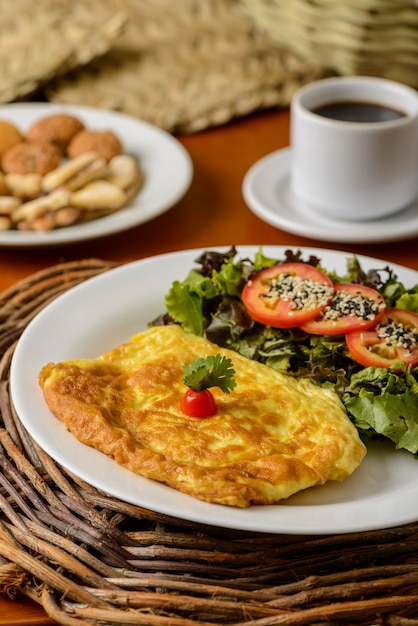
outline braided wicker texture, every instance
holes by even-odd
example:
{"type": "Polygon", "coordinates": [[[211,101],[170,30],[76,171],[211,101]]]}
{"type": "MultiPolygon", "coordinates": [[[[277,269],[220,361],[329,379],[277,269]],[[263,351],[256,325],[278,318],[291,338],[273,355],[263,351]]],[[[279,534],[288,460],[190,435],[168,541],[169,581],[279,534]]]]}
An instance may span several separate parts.
{"type": "Polygon", "coordinates": [[[0,590],[11,595],[19,590],[42,605],[58,623],[69,626],[86,625],[108,626],[125,624],[155,626],[270,626],[357,625],[418,626],[418,523],[388,530],[320,537],[265,535],[217,529],[170,518],[120,501],[96,490],[67,472],[44,453],[25,431],[14,410],[9,394],[9,367],[17,341],[30,320],[48,303],[74,285],[113,267],[112,263],[90,259],[55,266],[39,272],[0,294],[1,331],[0,392],[1,425],[0,434],[0,590]]]}
{"type": "Polygon", "coordinates": [[[98,3],[93,0],[84,0],[80,2],[69,2],[65,0],[39,0],[35,2],[24,0],[0,0],[0,102],[8,102],[30,94],[56,76],[64,74],[73,68],[81,66],[108,51],[112,44],[121,34],[127,16],[123,12],[106,9],[106,3],[98,3]]]}
{"type": "Polygon", "coordinates": [[[252,19],[244,13],[239,0],[140,0],[108,0],[106,7],[112,6],[128,16],[125,30],[108,53],[83,67],[50,81],[45,90],[47,100],[65,104],[84,105],[121,111],[148,121],[170,132],[195,132],[210,126],[216,126],[257,110],[288,105],[293,94],[301,85],[324,75],[324,71],[280,48],[266,35],[256,29],[252,19]]]}
{"type": "Polygon", "coordinates": [[[418,88],[418,6],[415,0],[261,0],[242,0],[248,12],[262,30],[267,33],[282,47],[293,52],[311,63],[348,75],[355,74],[372,75],[394,79],[418,88]]]}

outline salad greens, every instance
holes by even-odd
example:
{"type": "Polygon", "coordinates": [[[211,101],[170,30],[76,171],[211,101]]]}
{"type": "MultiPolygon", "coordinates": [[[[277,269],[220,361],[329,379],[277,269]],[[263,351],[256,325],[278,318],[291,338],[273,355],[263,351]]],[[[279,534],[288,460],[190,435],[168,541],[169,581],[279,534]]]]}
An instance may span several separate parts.
{"type": "Polygon", "coordinates": [[[319,258],[312,256],[304,260],[302,252],[287,250],[281,259],[267,258],[260,248],[253,259],[237,257],[237,248],[233,247],[224,253],[205,251],[196,261],[200,267],[192,268],[184,280],[174,281],[165,299],[166,311],[150,325],[178,323],[188,332],[205,337],[220,346],[235,350],[248,358],[256,360],[289,375],[308,377],[317,385],[335,390],[340,397],[351,419],[363,438],[388,438],[398,447],[418,455],[418,368],[404,367],[402,371],[395,371],[391,368],[362,367],[349,356],[344,336],[309,335],[298,328],[278,329],[262,325],[250,318],[240,296],[244,285],[253,274],[281,262],[304,262],[316,267],[328,275],[333,282],[350,282],[368,286],[378,290],[384,297],[387,306],[407,309],[418,313],[418,284],[407,290],[389,266],[365,271],[355,256],[348,258],[345,275],[339,275],[333,270],[323,267],[319,258]]]}

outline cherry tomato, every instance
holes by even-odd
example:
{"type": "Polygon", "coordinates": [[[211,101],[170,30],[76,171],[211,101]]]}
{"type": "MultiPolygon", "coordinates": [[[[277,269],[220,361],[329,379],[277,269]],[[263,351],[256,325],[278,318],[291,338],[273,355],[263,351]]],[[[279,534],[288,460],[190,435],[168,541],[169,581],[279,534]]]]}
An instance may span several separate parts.
{"type": "Polygon", "coordinates": [[[249,314],[253,319],[265,325],[280,328],[288,328],[300,326],[317,317],[332,297],[334,292],[332,281],[323,272],[308,264],[295,262],[280,264],[262,271],[255,275],[245,286],[242,293],[242,298],[249,314]]]}
{"type": "Polygon", "coordinates": [[[335,291],[334,296],[327,306],[316,319],[302,325],[302,330],[311,334],[336,335],[374,327],[382,316],[385,305],[384,297],[377,291],[369,287],[350,283],[335,283],[334,287],[335,291]]]}
{"type": "Polygon", "coordinates": [[[209,389],[195,391],[189,388],[182,397],[180,407],[182,412],[189,417],[196,417],[203,418],[215,415],[217,411],[217,406],[213,395],[209,389]]]}
{"type": "Polygon", "coordinates": [[[379,322],[373,329],[346,334],[346,341],[351,357],[363,366],[388,367],[398,362],[403,362],[407,365],[418,366],[418,315],[405,309],[387,308],[384,312],[379,322]]]}

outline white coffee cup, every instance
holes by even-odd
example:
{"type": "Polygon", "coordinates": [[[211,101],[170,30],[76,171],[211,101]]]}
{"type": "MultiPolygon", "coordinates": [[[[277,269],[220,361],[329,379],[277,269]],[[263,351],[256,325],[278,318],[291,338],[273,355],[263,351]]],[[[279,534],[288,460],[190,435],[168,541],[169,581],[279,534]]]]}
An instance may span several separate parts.
{"type": "Polygon", "coordinates": [[[315,209],[335,218],[343,220],[363,220],[383,217],[396,212],[411,204],[418,197],[418,94],[413,88],[389,80],[372,77],[345,76],[322,79],[302,87],[293,97],[291,105],[291,152],[290,181],[292,192],[315,209]],[[350,121],[328,118],[316,112],[320,106],[343,102],[348,103],[365,103],[399,111],[402,116],[388,121],[350,121]]]}

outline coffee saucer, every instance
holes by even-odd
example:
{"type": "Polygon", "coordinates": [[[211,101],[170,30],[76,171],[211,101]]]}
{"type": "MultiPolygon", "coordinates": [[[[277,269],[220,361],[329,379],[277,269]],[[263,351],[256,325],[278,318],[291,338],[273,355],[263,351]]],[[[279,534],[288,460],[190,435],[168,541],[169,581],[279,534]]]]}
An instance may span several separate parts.
{"type": "Polygon", "coordinates": [[[282,230],[295,234],[324,241],[347,243],[367,243],[393,241],[412,239],[418,235],[418,199],[411,205],[403,210],[385,218],[361,221],[354,221],[334,219],[313,208],[306,202],[296,197],[290,188],[290,148],[284,148],[267,155],[254,164],[248,171],[243,180],[242,191],[244,199],[251,211],[264,221],[282,230]]]}

